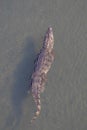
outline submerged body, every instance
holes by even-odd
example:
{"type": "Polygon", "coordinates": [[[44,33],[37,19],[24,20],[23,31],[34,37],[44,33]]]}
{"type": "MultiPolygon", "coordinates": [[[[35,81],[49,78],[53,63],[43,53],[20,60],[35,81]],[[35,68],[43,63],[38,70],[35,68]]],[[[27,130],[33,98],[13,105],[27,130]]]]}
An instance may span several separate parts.
{"type": "Polygon", "coordinates": [[[36,111],[35,115],[31,121],[32,122],[35,120],[40,113],[41,109],[40,93],[44,91],[45,87],[46,80],[47,74],[49,70],[54,59],[53,49],[54,41],[53,32],[51,27],[49,27],[45,36],[42,48],[41,47],[40,53],[39,53],[37,58],[35,62],[34,73],[33,71],[32,78],[32,85],[31,83],[32,87],[32,94],[37,107],[37,113],[36,111]]]}

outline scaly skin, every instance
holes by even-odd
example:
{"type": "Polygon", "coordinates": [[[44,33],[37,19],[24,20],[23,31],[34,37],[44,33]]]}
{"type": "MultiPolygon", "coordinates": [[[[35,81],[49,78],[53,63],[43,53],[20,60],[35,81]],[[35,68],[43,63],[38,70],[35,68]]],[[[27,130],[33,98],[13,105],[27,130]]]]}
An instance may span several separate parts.
{"type": "Polygon", "coordinates": [[[39,116],[41,109],[41,105],[40,96],[41,92],[43,92],[45,88],[45,86],[47,74],[49,70],[54,59],[53,49],[54,41],[53,32],[51,27],[49,27],[46,33],[44,40],[43,45],[41,49],[39,54],[38,55],[37,60],[36,58],[35,64],[34,71],[32,75],[32,85],[31,83],[32,87],[32,94],[37,107],[37,111],[36,111],[35,115],[31,121],[32,122],[39,116]]]}

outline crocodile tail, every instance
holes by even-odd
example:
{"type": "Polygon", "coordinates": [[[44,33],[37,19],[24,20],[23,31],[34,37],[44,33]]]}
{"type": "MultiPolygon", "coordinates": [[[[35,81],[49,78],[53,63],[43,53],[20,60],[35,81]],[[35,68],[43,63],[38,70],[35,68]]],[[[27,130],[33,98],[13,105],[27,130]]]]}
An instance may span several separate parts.
{"type": "Polygon", "coordinates": [[[37,110],[34,116],[31,121],[31,123],[40,115],[41,107],[40,94],[38,99],[35,100],[37,101],[35,101],[37,106],[37,110]]]}

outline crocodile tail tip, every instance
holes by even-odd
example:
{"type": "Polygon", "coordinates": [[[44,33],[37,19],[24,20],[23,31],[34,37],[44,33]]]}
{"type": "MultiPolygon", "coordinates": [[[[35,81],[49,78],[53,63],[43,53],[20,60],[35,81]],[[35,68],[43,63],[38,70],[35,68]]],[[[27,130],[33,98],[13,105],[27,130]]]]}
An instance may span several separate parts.
{"type": "Polygon", "coordinates": [[[41,105],[39,104],[37,107],[37,112],[36,112],[34,117],[32,118],[31,123],[33,123],[33,122],[40,114],[41,109],[41,105]]]}

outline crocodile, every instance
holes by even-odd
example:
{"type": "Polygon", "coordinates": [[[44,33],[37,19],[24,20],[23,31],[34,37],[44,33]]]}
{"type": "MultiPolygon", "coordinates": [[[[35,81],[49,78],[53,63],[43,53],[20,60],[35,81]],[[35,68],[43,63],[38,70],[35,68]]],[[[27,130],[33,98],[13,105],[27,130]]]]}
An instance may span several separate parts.
{"type": "Polygon", "coordinates": [[[44,93],[45,85],[45,84],[47,80],[47,74],[51,67],[52,62],[53,64],[54,58],[54,53],[53,49],[54,43],[54,39],[52,27],[49,27],[44,38],[43,44],[41,50],[40,48],[40,52],[37,55],[37,57],[34,64],[34,70],[31,77],[31,81],[32,95],[36,105],[37,109],[37,110],[34,116],[31,121],[32,122],[39,116],[41,109],[41,104],[40,95],[43,91],[44,93]]]}

